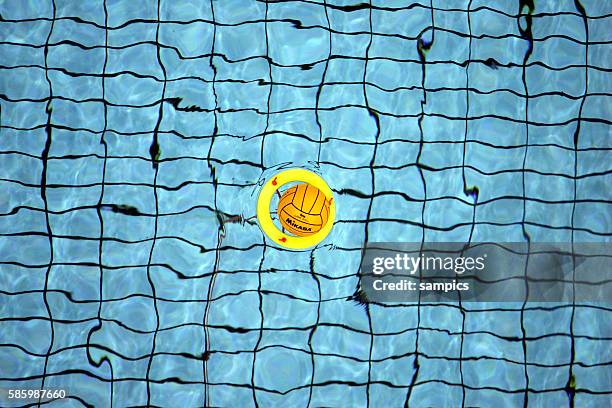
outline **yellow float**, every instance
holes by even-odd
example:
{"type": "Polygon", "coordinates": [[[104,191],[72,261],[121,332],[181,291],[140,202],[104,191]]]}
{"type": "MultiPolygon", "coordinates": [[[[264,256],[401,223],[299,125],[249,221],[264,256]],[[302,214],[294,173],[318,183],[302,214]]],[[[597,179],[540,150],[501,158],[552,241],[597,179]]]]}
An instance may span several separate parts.
{"type": "Polygon", "coordinates": [[[335,205],[332,191],[324,180],[318,175],[310,171],[302,169],[290,169],[279,172],[269,179],[263,186],[259,194],[257,204],[257,217],[260,227],[268,238],[277,244],[285,248],[296,250],[306,249],[315,246],[325,239],[331,230],[335,219],[335,205]],[[270,213],[270,204],[274,195],[279,188],[286,184],[292,182],[300,182],[309,184],[315,187],[325,195],[329,208],[329,214],[326,222],[319,231],[311,235],[305,236],[297,236],[285,233],[278,229],[272,219],[270,213]]]}

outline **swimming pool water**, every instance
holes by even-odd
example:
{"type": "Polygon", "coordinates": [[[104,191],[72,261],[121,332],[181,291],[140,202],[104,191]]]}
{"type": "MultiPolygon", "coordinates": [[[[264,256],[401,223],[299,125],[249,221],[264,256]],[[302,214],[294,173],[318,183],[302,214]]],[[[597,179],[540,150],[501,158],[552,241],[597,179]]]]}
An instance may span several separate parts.
{"type": "Polygon", "coordinates": [[[397,407],[408,406],[610,406],[612,331],[609,305],[508,303],[362,305],[354,298],[364,242],[487,241],[609,242],[612,231],[610,149],[610,1],[378,1],[359,2],[338,0],[42,1],[0,0],[0,406],[21,406],[32,401],[8,400],[8,389],[65,389],[69,397],[49,406],[397,407]],[[312,251],[289,252],[267,242],[253,218],[259,183],[285,166],[311,168],[324,177],[335,193],[337,220],[329,237],[312,251]]]}

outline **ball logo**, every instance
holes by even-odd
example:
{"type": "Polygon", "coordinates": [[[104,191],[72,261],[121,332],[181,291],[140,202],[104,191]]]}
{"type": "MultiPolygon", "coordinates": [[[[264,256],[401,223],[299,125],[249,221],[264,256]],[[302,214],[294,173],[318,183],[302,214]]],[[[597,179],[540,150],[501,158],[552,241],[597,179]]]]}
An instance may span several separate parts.
{"type": "Polygon", "coordinates": [[[287,217],[287,218],[285,221],[286,224],[288,224],[294,228],[301,230],[302,231],[309,232],[313,231],[311,227],[305,227],[294,222],[292,220],[290,217],[287,217]]]}

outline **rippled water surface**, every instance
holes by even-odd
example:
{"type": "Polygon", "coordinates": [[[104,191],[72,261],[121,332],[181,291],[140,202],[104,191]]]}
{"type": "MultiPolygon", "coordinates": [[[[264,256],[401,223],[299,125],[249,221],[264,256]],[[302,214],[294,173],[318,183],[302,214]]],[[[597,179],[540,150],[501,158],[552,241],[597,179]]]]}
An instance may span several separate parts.
{"type": "Polygon", "coordinates": [[[362,305],[354,300],[361,249],[365,241],[609,241],[612,232],[610,152],[610,35],[611,1],[388,1],[355,2],[338,0],[288,1],[215,0],[210,1],[40,1],[0,0],[0,406],[21,406],[34,400],[8,400],[8,389],[64,389],[70,397],[51,406],[399,407],[404,406],[610,406],[612,331],[609,305],[534,304],[362,305]],[[283,166],[312,168],[327,180],[335,195],[338,216],[330,236],[313,250],[286,252],[265,239],[253,217],[259,185],[283,166]]]}

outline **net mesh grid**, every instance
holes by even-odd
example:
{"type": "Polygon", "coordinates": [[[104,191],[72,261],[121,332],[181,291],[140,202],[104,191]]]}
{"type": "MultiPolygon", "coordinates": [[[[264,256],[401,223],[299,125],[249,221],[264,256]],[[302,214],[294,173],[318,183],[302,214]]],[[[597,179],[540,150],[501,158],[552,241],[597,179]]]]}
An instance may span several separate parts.
{"type": "Polygon", "coordinates": [[[609,104],[605,78],[608,74],[610,2],[506,2],[492,6],[484,2],[444,2],[196,1],[177,6],[171,2],[4,2],[0,6],[0,332],[0,399],[11,389],[67,389],[68,400],[38,403],[96,406],[276,406],[421,406],[528,405],[539,406],[605,406],[611,396],[609,306],[572,304],[426,304],[362,305],[354,295],[362,243],[393,238],[399,241],[609,241],[609,104]],[[286,163],[308,163],[324,173],[338,198],[338,221],[327,244],[298,255],[266,244],[248,206],[263,174],[286,163]]]}

